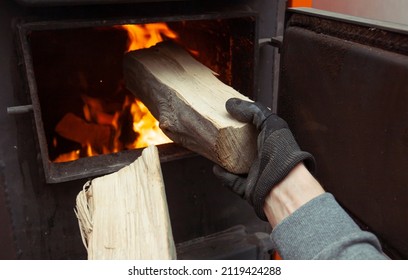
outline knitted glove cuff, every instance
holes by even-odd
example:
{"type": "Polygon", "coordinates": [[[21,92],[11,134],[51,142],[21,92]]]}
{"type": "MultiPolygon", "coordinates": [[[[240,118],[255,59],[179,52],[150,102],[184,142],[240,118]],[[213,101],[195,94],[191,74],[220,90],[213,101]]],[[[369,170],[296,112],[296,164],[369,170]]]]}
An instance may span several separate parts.
{"type": "Polygon", "coordinates": [[[261,164],[260,175],[251,199],[251,203],[253,206],[258,217],[267,222],[267,218],[263,209],[266,196],[271,192],[272,188],[285,178],[296,165],[303,161],[308,169],[312,172],[314,171],[315,163],[313,156],[307,152],[301,151],[290,130],[286,128],[273,132],[264,143],[263,158],[261,156],[261,164]],[[263,164],[264,161],[268,162],[263,164]]]}

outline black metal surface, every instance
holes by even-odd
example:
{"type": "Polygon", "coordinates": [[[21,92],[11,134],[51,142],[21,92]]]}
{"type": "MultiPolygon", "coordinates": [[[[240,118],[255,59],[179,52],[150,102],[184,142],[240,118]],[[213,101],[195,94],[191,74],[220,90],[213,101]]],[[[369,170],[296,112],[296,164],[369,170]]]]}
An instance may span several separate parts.
{"type": "MultiPolygon", "coordinates": [[[[57,22],[66,19],[75,19],[76,24],[82,21],[129,18],[129,14],[135,17],[160,17],[164,15],[191,15],[202,9],[201,14],[206,13],[201,5],[193,7],[182,2],[171,2],[167,5],[160,4],[160,10],[148,9],[142,4],[101,8],[89,6],[84,9],[73,9],[24,8],[11,0],[2,0],[0,4],[0,82],[0,127],[3,132],[0,137],[0,177],[4,179],[0,186],[6,194],[6,207],[9,218],[0,227],[12,230],[12,245],[5,258],[30,259],[86,259],[86,253],[81,240],[77,220],[73,211],[76,196],[87,179],[54,184],[47,184],[44,179],[35,125],[33,121],[33,114],[13,115],[7,114],[7,107],[30,104],[29,91],[25,86],[25,77],[20,75],[19,68],[23,63],[16,51],[13,23],[21,18],[37,20],[47,17],[57,22]]],[[[258,219],[246,202],[222,187],[212,173],[212,163],[198,156],[163,163],[162,167],[174,237],[177,243],[218,232],[239,224],[244,224],[249,232],[270,231],[269,227],[258,219]]],[[[236,8],[238,4],[245,4],[248,9],[260,15],[259,37],[275,37],[276,25],[274,19],[278,10],[276,1],[262,0],[225,2],[223,7],[218,6],[219,1],[213,1],[214,18],[222,12],[230,12],[236,8]]],[[[268,49],[261,52],[260,69],[255,69],[263,79],[255,95],[256,99],[271,100],[270,94],[272,85],[273,57],[268,49]]]]}
{"type": "Polygon", "coordinates": [[[408,258],[408,175],[407,169],[408,163],[408,60],[406,54],[407,37],[390,32],[307,16],[294,14],[289,19],[285,33],[281,61],[281,75],[278,113],[288,121],[303,149],[313,153],[317,161],[317,177],[326,189],[334,194],[340,203],[358,220],[362,223],[363,228],[373,231],[381,240],[386,251],[393,258],[408,258]]]}
{"type": "Polygon", "coordinates": [[[3,173],[4,165],[0,165],[0,223],[1,227],[0,234],[0,248],[2,248],[0,251],[0,260],[5,260],[11,258],[15,258],[15,252],[13,240],[13,232],[12,228],[9,213],[9,209],[5,206],[8,205],[7,200],[7,196],[5,192],[4,171],[3,173]]]}
{"type": "Polygon", "coordinates": [[[247,260],[249,259],[254,260],[271,259],[272,242],[269,235],[269,234],[262,232],[249,234],[244,226],[238,225],[222,231],[206,236],[201,237],[181,243],[177,244],[176,248],[177,254],[177,259],[182,260],[236,260],[240,259],[247,260]]]}
{"type": "Polygon", "coordinates": [[[191,0],[14,0],[18,3],[25,6],[54,6],[77,5],[94,5],[115,4],[134,3],[157,2],[161,2],[184,1],[193,1],[191,0]]]}
{"type": "MultiPolygon", "coordinates": [[[[53,163],[49,162],[47,166],[46,177],[47,183],[57,183],[75,180],[83,178],[90,178],[115,172],[136,160],[142,153],[143,149],[138,149],[134,150],[130,150],[109,154],[92,157],[83,158],[73,161],[57,163],[53,163]]],[[[175,144],[169,143],[171,144],[158,145],[160,163],[196,156],[196,154],[186,149],[175,144]]]]}

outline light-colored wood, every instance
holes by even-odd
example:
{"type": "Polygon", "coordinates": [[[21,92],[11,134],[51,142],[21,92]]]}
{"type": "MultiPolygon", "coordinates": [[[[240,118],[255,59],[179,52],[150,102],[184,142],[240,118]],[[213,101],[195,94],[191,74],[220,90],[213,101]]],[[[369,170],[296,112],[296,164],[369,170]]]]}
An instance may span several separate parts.
{"type": "Polygon", "coordinates": [[[157,148],[153,145],[143,150],[142,155],[132,164],[112,174],[97,178],[86,183],[83,190],[78,194],[76,202],[76,211],[83,241],[88,253],[88,259],[175,259],[176,255],[160,164],[157,148]]]}
{"type": "Polygon", "coordinates": [[[228,99],[234,97],[250,100],[232,88],[219,80],[211,70],[196,60],[186,51],[173,43],[165,42],[151,48],[134,51],[127,54],[124,60],[124,73],[126,85],[130,91],[144,103],[159,121],[161,130],[173,141],[208,158],[233,173],[247,173],[256,155],[256,140],[257,134],[253,125],[239,122],[231,117],[225,109],[225,104],[228,99]]]}

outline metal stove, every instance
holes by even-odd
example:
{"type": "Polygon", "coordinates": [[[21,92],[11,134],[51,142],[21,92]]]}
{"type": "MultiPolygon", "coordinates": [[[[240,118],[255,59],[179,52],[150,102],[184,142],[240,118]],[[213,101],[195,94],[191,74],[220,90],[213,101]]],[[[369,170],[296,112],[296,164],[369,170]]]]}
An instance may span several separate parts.
{"type": "MultiPolygon", "coordinates": [[[[41,53],[63,33],[72,38],[82,38],[76,31],[102,30],[115,25],[166,22],[181,34],[185,44],[207,54],[207,61],[220,62],[221,78],[248,96],[269,106],[287,120],[302,148],[314,154],[318,163],[316,177],[328,191],[332,192],[362,227],[378,234],[389,257],[408,258],[407,225],[408,174],[405,170],[408,165],[407,108],[408,44],[406,27],[354,18],[326,12],[306,9],[286,10],[285,1],[251,0],[232,1],[64,0],[4,0],[0,4],[0,55],[2,62],[0,66],[0,122],[2,130],[0,154],[0,210],[2,259],[86,259],[86,253],[81,241],[77,221],[73,211],[76,196],[87,179],[117,170],[140,155],[140,150],[129,150],[62,163],[54,163],[49,126],[53,122],[56,96],[49,92],[44,95],[44,87],[65,82],[56,71],[40,70],[48,62],[41,53]]],[[[173,232],[180,258],[257,259],[270,258],[269,225],[258,220],[247,203],[222,187],[213,175],[211,162],[173,144],[159,146],[173,232]]],[[[69,86],[61,85],[61,92],[69,86]]]]}

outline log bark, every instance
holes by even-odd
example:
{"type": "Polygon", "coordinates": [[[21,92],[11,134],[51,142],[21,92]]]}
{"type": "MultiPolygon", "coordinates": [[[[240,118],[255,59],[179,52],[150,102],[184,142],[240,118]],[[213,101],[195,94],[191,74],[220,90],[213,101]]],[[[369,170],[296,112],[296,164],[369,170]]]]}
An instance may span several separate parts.
{"type": "Polygon", "coordinates": [[[126,54],[124,61],[124,75],[127,88],[146,105],[159,122],[162,130],[173,141],[207,158],[220,165],[229,171],[237,174],[248,173],[256,155],[256,142],[257,132],[252,124],[242,123],[232,118],[225,109],[225,103],[229,98],[236,97],[246,100],[250,100],[232,88],[219,80],[211,70],[196,60],[186,51],[173,43],[165,42],[151,48],[134,51],[126,54]]]}
{"type": "Polygon", "coordinates": [[[83,190],[78,194],[76,202],[76,212],[78,219],[82,238],[88,253],[88,259],[175,259],[176,255],[167,204],[164,186],[157,149],[154,145],[143,150],[142,155],[132,164],[112,174],[97,178],[86,183],[83,190]]]}

